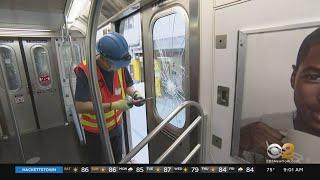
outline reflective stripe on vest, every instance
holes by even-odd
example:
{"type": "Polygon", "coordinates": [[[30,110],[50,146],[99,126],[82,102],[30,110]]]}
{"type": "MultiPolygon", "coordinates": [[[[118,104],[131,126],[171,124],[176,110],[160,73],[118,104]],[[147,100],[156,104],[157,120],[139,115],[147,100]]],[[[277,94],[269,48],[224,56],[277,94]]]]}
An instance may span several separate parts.
{"type": "MultiPolygon", "coordinates": [[[[81,122],[82,125],[87,126],[94,128],[98,128],[97,122],[96,121],[94,122],[90,122],[90,120],[85,120],[85,117],[81,122]]],[[[111,127],[116,125],[116,122],[118,124],[121,120],[121,116],[119,116],[118,115],[117,120],[115,123],[115,121],[111,121],[107,123],[106,124],[108,129],[112,128],[111,127]]]]}
{"type": "MultiPolygon", "coordinates": [[[[98,133],[99,131],[96,119],[96,115],[94,114],[89,114],[85,113],[87,114],[81,114],[81,119],[80,117],[81,123],[82,125],[85,130],[94,133],[98,133]]],[[[122,112],[118,110],[112,110],[104,113],[104,117],[106,122],[106,125],[109,131],[113,129],[117,125],[121,123],[122,116],[122,112]]],[[[123,77],[123,73],[122,69],[118,69],[120,70],[117,70],[118,80],[119,78],[119,84],[121,88],[121,99],[125,99],[126,95],[125,94],[124,84],[123,77]]],[[[85,72],[87,76],[87,68],[85,64],[84,67],[79,66],[85,71],[85,72]]],[[[104,91],[102,89],[103,87],[100,87],[101,96],[104,91]]],[[[101,72],[97,72],[98,76],[102,76],[102,75],[101,72]]],[[[105,81],[102,82],[104,82],[104,88],[107,88],[106,85],[105,81]]],[[[113,80],[115,80],[114,77],[113,80]]],[[[115,84],[115,82],[112,83],[115,84]]],[[[106,96],[106,94],[103,95],[106,96]]]]}

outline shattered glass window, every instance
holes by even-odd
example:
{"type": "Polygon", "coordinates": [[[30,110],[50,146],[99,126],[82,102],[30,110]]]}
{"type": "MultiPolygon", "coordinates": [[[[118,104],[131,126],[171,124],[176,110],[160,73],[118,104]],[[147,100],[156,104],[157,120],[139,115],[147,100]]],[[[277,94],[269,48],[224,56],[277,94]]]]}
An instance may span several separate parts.
{"type": "MultiPolygon", "coordinates": [[[[154,24],[153,33],[154,66],[155,75],[154,79],[155,83],[156,107],[159,116],[163,119],[167,117],[176,107],[186,100],[184,87],[185,75],[185,43],[186,29],[185,18],[182,13],[175,12],[175,13],[159,18],[154,24]]],[[[183,109],[170,123],[178,128],[182,128],[185,123],[185,112],[183,109]]]]}
{"type": "Polygon", "coordinates": [[[5,46],[0,46],[0,55],[1,65],[3,65],[4,69],[5,76],[7,84],[9,90],[16,90],[20,88],[21,84],[20,76],[17,63],[17,60],[13,49],[9,47],[5,46]]]}

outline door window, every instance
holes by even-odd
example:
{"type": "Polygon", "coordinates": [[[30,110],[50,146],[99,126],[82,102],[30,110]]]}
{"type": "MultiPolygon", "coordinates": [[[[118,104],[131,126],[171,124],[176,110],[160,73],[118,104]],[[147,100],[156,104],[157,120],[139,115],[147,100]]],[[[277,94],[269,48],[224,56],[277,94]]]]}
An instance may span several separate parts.
{"type": "Polygon", "coordinates": [[[50,88],[52,81],[51,79],[50,64],[48,52],[46,48],[42,46],[34,46],[32,49],[32,53],[36,71],[38,82],[42,88],[50,88]]]}
{"type": "Polygon", "coordinates": [[[14,51],[11,47],[2,45],[1,47],[0,45],[0,54],[1,64],[3,67],[4,72],[6,80],[7,85],[8,87],[7,88],[12,91],[19,89],[21,87],[21,83],[19,71],[18,67],[17,62],[16,56],[14,51]]]}
{"type": "MultiPolygon", "coordinates": [[[[156,108],[159,116],[163,119],[167,117],[176,107],[186,100],[185,93],[185,54],[186,26],[187,18],[181,8],[172,8],[169,14],[162,16],[155,21],[153,28],[153,39],[154,61],[154,72],[155,70],[154,78],[156,102],[156,108]]],[[[178,128],[182,128],[185,123],[185,111],[183,110],[169,123],[178,128]]]]}

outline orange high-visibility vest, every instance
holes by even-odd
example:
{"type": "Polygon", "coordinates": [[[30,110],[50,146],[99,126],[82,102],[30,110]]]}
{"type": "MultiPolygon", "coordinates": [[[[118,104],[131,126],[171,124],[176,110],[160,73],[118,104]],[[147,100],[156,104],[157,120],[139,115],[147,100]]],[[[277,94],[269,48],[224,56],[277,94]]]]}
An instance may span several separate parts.
{"type": "MultiPolygon", "coordinates": [[[[102,103],[109,103],[117,101],[123,99],[125,99],[126,95],[126,83],[125,78],[124,71],[122,68],[118,70],[114,73],[113,82],[113,90],[114,91],[110,92],[105,82],[105,80],[99,68],[97,68],[97,73],[100,90],[102,99],[102,103]]],[[[90,114],[84,113],[86,114],[81,114],[80,120],[83,127],[86,131],[94,133],[99,133],[99,129],[97,124],[96,115],[94,114],[90,114]]],[[[122,117],[122,111],[118,110],[112,110],[104,113],[104,117],[106,122],[106,125],[109,131],[111,130],[121,123],[122,117]]],[[[76,74],[81,68],[85,73],[88,78],[88,68],[86,64],[82,63],[81,62],[75,69],[76,74]]]]}

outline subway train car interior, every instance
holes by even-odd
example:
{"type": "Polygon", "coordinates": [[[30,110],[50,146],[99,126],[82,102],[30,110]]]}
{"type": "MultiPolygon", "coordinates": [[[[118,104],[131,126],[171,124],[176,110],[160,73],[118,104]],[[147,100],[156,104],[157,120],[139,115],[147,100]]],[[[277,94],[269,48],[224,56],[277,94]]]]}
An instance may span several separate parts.
{"type": "Polygon", "coordinates": [[[318,151],[320,142],[320,0],[121,0],[0,0],[0,164],[243,164],[287,163],[314,164],[320,163],[318,151]]]}

